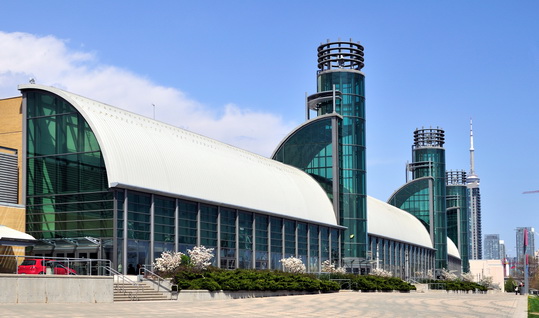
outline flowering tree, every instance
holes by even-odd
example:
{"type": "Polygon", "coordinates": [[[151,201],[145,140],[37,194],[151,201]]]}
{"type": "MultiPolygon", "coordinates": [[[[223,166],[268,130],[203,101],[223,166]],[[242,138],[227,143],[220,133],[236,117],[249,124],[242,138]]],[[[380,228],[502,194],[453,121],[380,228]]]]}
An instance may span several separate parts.
{"type": "Polygon", "coordinates": [[[207,248],[203,246],[196,246],[192,249],[188,249],[187,251],[190,258],[191,265],[196,269],[200,270],[204,270],[211,265],[211,260],[214,256],[213,252],[215,248],[207,248]]]}
{"type": "Polygon", "coordinates": [[[392,277],[393,275],[391,271],[387,271],[381,268],[375,268],[369,273],[372,275],[382,277],[392,277]]]}
{"type": "Polygon", "coordinates": [[[444,280],[455,280],[459,277],[453,272],[455,272],[454,270],[450,271],[446,269],[441,269],[440,274],[441,278],[444,280]]]}
{"type": "Polygon", "coordinates": [[[306,271],[306,267],[303,263],[301,259],[292,256],[290,257],[281,259],[279,262],[282,263],[284,271],[286,272],[295,273],[305,273],[306,271]]]}
{"type": "Polygon", "coordinates": [[[164,251],[161,255],[161,257],[155,259],[153,265],[155,270],[164,274],[171,274],[179,268],[182,263],[182,257],[185,254],[179,252],[164,251]]]}
{"type": "Polygon", "coordinates": [[[324,260],[326,261],[322,262],[322,272],[334,273],[338,273],[343,274],[347,271],[342,267],[336,267],[334,263],[333,265],[330,260],[324,260]]]}
{"type": "Polygon", "coordinates": [[[462,280],[465,281],[470,282],[474,282],[474,275],[470,272],[466,272],[468,273],[463,273],[461,276],[462,280]]]}

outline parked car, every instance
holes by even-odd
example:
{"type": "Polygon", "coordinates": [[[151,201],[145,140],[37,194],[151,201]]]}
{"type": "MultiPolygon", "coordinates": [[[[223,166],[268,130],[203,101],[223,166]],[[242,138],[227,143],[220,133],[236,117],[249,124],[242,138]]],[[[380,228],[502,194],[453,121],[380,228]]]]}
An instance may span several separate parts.
{"type": "Polygon", "coordinates": [[[60,261],[49,259],[33,258],[31,259],[25,259],[22,263],[18,268],[18,274],[42,274],[53,273],[59,275],[77,275],[76,271],[66,266],[60,261]],[[49,269],[49,271],[46,270],[49,269]]]}

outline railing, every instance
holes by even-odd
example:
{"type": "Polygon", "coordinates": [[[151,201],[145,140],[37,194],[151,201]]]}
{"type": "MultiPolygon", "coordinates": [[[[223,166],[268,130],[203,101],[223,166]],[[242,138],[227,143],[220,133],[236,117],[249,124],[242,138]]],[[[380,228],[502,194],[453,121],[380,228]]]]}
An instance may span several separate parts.
{"type": "Polygon", "coordinates": [[[117,290],[127,296],[132,300],[137,300],[139,299],[138,295],[141,290],[141,287],[139,283],[133,281],[126,276],[115,270],[109,266],[105,266],[104,269],[114,276],[114,290],[117,290]],[[134,292],[125,288],[126,285],[134,286],[134,292]]]}
{"type": "Polygon", "coordinates": [[[160,276],[151,269],[151,266],[146,265],[142,265],[142,268],[139,268],[139,277],[142,277],[157,286],[157,291],[160,291],[160,288],[162,288],[166,291],[171,293],[171,300],[175,295],[177,300],[178,290],[178,284],[172,284],[171,280],[166,279],[160,276]],[[166,282],[169,284],[162,284],[166,282]]]}
{"type": "Polygon", "coordinates": [[[109,274],[104,269],[105,266],[111,267],[111,261],[106,259],[71,258],[67,258],[44,256],[36,256],[28,255],[24,256],[12,255],[0,255],[0,272],[5,273],[20,274],[20,266],[24,260],[36,260],[35,268],[31,268],[33,271],[28,272],[28,268],[25,269],[24,274],[58,274],[81,275],[87,275],[92,276],[97,275],[101,276],[109,274]],[[63,270],[59,273],[58,271],[59,267],[63,270]],[[45,261],[39,263],[38,260],[45,261]]]}
{"type": "Polygon", "coordinates": [[[346,286],[347,288],[348,289],[352,289],[352,286],[351,279],[330,279],[328,280],[333,281],[339,283],[341,289],[345,289],[346,286]]]}

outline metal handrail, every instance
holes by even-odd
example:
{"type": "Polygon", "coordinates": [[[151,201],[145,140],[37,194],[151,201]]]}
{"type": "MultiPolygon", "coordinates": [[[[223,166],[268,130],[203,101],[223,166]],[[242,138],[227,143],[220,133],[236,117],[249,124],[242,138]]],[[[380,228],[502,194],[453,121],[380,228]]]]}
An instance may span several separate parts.
{"type": "MultiPolygon", "coordinates": [[[[57,257],[47,256],[23,255],[17,255],[1,254],[0,259],[14,259],[13,265],[15,268],[12,273],[19,274],[18,270],[21,263],[26,259],[40,259],[49,261],[51,263],[57,264],[61,267],[65,268],[69,268],[76,271],[76,275],[88,275],[93,276],[92,269],[95,268],[102,268],[106,265],[102,265],[103,263],[108,264],[109,268],[111,265],[111,261],[107,259],[76,258],[57,257]],[[83,271],[79,270],[83,269],[83,271]]],[[[95,274],[99,275],[101,271],[97,270],[95,274]]]]}
{"type": "Polygon", "coordinates": [[[156,280],[151,277],[155,277],[158,279],[156,283],[157,283],[157,291],[159,291],[161,286],[169,291],[172,291],[170,290],[161,284],[161,281],[165,281],[165,279],[146,267],[146,265],[143,265],[143,267],[139,268],[139,272],[138,274],[144,277],[144,278],[153,282],[156,280]]]}
{"type": "Polygon", "coordinates": [[[139,300],[138,295],[141,289],[141,285],[136,282],[134,282],[130,279],[121,273],[108,266],[103,267],[112,275],[116,277],[121,280],[121,284],[114,284],[116,290],[118,288],[121,292],[128,296],[131,300],[139,300]],[[133,294],[133,292],[127,290],[124,285],[126,285],[126,284],[130,285],[135,286],[135,294],[133,294]]]}

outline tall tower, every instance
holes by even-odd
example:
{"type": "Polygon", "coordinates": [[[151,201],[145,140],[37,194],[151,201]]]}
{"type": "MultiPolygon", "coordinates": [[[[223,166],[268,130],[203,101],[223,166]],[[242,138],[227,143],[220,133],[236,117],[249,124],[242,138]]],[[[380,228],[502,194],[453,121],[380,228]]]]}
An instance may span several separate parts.
{"type": "Polygon", "coordinates": [[[346,267],[357,269],[363,258],[363,265],[367,252],[366,170],[365,123],[365,75],[360,71],[364,66],[364,48],[357,42],[339,41],[333,42],[329,41],[318,46],[317,93],[307,97],[306,110],[307,121],[286,137],[277,148],[271,158],[299,168],[308,173],[319,182],[333,202],[335,212],[339,224],[347,228],[341,240],[344,262],[346,267]],[[311,112],[316,112],[316,117],[311,119],[311,112]]]}
{"type": "Polygon", "coordinates": [[[321,103],[317,110],[317,115],[321,116],[332,113],[336,113],[342,116],[339,126],[340,134],[338,142],[339,185],[338,191],[340,224],[349,228],[345,231],[344,248],[344,257],[357,258],[365,257],[367,246],[366,173],[365,118],[365,92],[364,88],[365,76],[360,70],[364,66],[363,59],[363,48],[359,43],[347,42],[329,42],[318,46],[318,62],[317,93],[335,90],[342,93],[341,98],[335,100],[335,104],[330,101],[321,103]]]}
{"type": "Polygon", "coordinates": [[[444,130],[437,128],[430,128],[428,129],[417,129],[414,132],[414,143],[412,147],[413,165],[412,175],[414,179],[429,177],[433,178],[433,207],[432,211],[433,215],[429,216],[429,223],[436,253],[436,269],[447,268],[447,240],[446,189],[446,178],[445,151],[443,147],[445,140],[445,134],[444,130]]]}
{"type": "Polygon", "coordinates": [[[479,184],[480,186],[480,179],[475,173],[474,151],[472,119],[470,121],[470,172],[467,178],[467,186],[469,190],[470,204],[470,244],[470,259],[482,259],[482,238],[481,215],[481,200],[479,184]]]}

